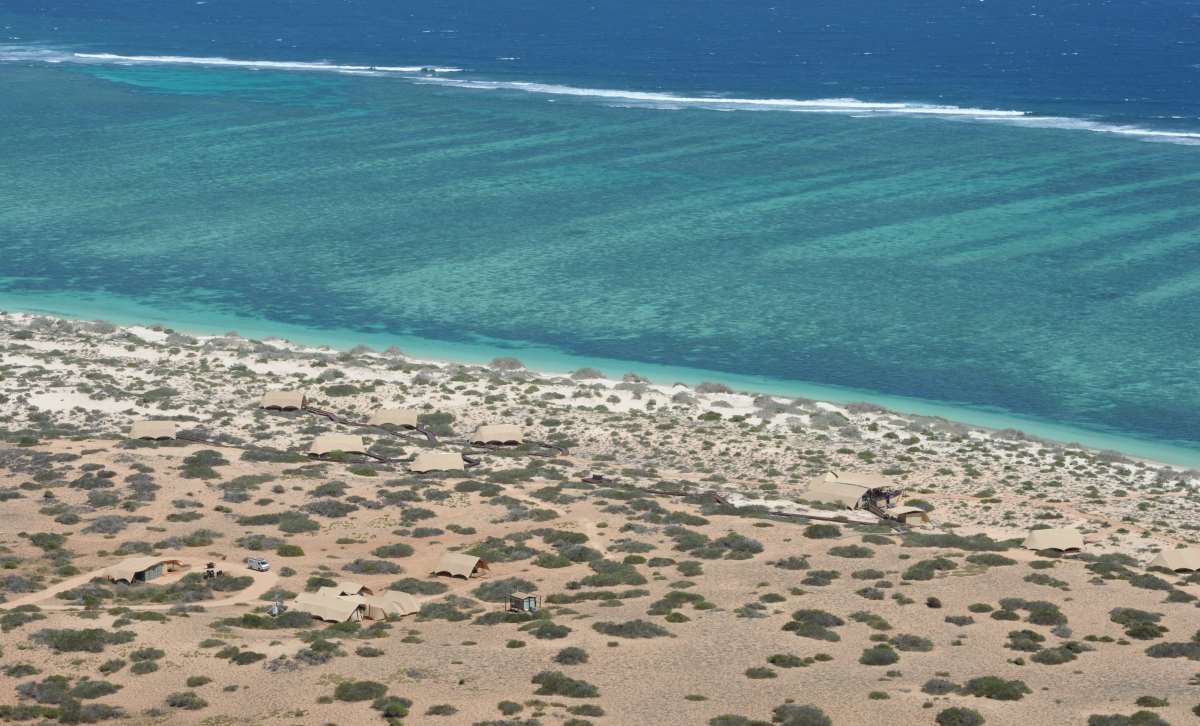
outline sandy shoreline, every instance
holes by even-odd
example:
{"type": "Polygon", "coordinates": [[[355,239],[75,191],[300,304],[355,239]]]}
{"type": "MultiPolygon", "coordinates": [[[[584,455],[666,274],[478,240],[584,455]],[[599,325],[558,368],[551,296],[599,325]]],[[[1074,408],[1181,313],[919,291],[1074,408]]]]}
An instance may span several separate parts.
{"type": "Polygon", "coordinates": [[[700,387],[597,378],[592,370],[549,376],[500,359],[487,366],[430,362],[392,351],[336,350],[228,336],[193,336],[156,326],[128,327],[13,314],[0,316],[0,565],[0,627],[5,628],[0,704],[46,708],[49,676],[65,676],[81,704],[119,708],[130,723],[383,723],[379,710],[338,685],[360,680],[410,702],[407,724],[735,724],[786,719],[789,707],[812,704],[838,725],[877,721],[930,725],[946,708],[970,708],[991,724],[1086,723],[1089,715],[1153,710],[1173,723],[1186,723],[1195,700],[1184,643],[1194,633],[1200,576],[1150,567],[1159,553],[1195,545],[1200,523],[1197,472],[863,405],[842,405],[700,387]],[[304,456],[316,436],[351,433],[389,462],[428,450],[465,451],[465,435],[483,424],[516,424],[526,439],[563,446],[565,455],[529,447],[472,449],[482,463],[469,471],[416,476],[403,465],[357,457],[321,462],[304,456]],[[303,617],[273,628],[265,608],[343,580],[415,594],[421,611],[395,620],[329,625],[303,617]],[[147,584],[113,585],[101,573],[127,556],[174,555],[219,562],[233,576],[248,553],[270,558],[274,580],[222,580],[218,590],[184,576],[147,584]],[[904,491],[902,502],[928,510],[929,522],[897,526],[867,512],[811,503],[812,481],[830,471],[875,477],[904,491]],[[392,405],[416,409],[438,433],[437,445],[299,412],[268,412],[257,406],[265,390],[305,390],[311,404],[353,422],[392,405]],[[1026,533],[1039,526],[1081,534],[1084,551],[1069,558],[1020,548],[1026,533]],[[492,576],[464,581],[429,574],[445,551],[486,555],[492,576]],[[133,421],[169,419],[207,442],[127,440],[133,421]],[[542,597],[541,617],[502,619],[498,599],[514,589],[542,597]],[[1116,608],[1134,608],[1167,630],[1125,635],[1116,608]],[[72,649],[87,627],[128,634],[129,641],[72,649]],[[999,697],[978,679],[994,676],[1012,684],[1017,698],[999,697]],[[562,673],[561,692],[543,684],[546,673],[562,673]],[[95,697],[85,678],[116,690],[95,697]],[[3,602],[35,605],[14,614],[3,602]]]}

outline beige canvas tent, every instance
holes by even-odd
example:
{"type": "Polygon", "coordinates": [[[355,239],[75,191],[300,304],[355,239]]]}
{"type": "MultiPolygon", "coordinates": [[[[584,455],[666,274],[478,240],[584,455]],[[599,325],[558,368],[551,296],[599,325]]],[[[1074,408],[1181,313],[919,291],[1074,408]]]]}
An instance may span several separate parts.
{"type": "Polygon", "coordinates": [[[285,390],[267,391],[263,396],[260,403],[260,407],[265,409],[284,410],[297,410],[303,408],[306,403],[306,396],[303,391],[285,390]]]}
{"type": "Polygon", "coordinates": [[[364,604],[366,617],[378,620],[385,620],[389,617],[400,617],[418,612],[420,608],[415,598],[408,593],[394,592],[388,592],[382,595],[374,595],[364,596],[360,598],[364,604]]]}
{"type": "Polygon", "coordinates": [[[310,447],[309,456],[323,456],[338,451],[345,453],[363,454],[366,450],[362,437],[348,434],[332,433],[324,433],[315,438],[310,447]]]}
{"type": "Polygon", "coordinates": [[[817,502],[839,505],[848,509],[858,509],[862,504],[863,497],[869,489],[886,485],[886,483],[872,484],[862,481],[860,477],[851,477],[847,475],[840,477],[835,477],[830,473],[811,481],[807,490],[799,495],[801,499],[817,502]]]}
{"type": "Polygon", "coordinates": [[[1082,549],[1084,543],[1082,534],[1076,530],[1068,528],[1045,529],[1031,530],[1023,544],[1024,548],[1038,551],[1047,550],[1058,550],[1063,552],[1082,549]]]}
{"type": "Polygon", "coordinates": [[[127,559],[107,569],[106,574],[112,582],[125,582],[131,584],[135,582],[144,582],[153,580],[168,572],[173,572],[185,566],[182,560],[172,558],[152,557],[139,557],[127,559]]]}
{"type": "Polygon", "coordinates": [[[330,594],[335,596],[352,595],[373,595],[374,591],[369,587],[361,583],[353,581],[339,581],[333,586],[322,587],[318,591],[319,594],[330,594]]]}
{"type": "Polygon", "coordinates": [[[435,471],[465,471],[465,462],[461,454],[452,452],[438,452],[426,451],[418,454],[409,465],[409,470],[415,473],[425,473],[435,471]]]}
{"type": "MultiPolygon", "coordinates": [[[[333,599],[358,605],[361,609],[359,618],[377,620],[385,620],[391,617],[400,617],[418,612],[420,606],[411,594],[388,591],[380,595],[370,594],[370,589],[359,585],[359,588],[333,587],[324,587],[316,592],[317,606],[321,607],[320,599],[333,599]],[[369,594],[355,594],[347,591],[357,589],[369,594]]],[[[301,609],[308,609],[299,603],[295,606],[301,609]]]]}
{"type": "Polygon", "coordinates": [[[356,598],[344,598],[328,594],[314,593],[301,593],[291,602],[294,609],[307,612],[322,620],[334,622],[359,621],[363,618],[364,603],[356,598]]]}
{"type": "Polygon", "coordinates": [[[412,428],[416,428],[418,424],[418,411],[410,409],[386,408],[375,410],[367,423],[377,426],[392,425],[399,427],[412,428]]]}
{"type": "Polygon", "coordinates": [[[162,421],[140,420],[133,423],[129,435],[131,439],[146,439],[159,440],[176,438],[177,424],[173,421],[162,421]]]}
{"type": "Polygon", "coordinates": [[[1163,568],[1175,571],[1200,571],[1200,548],[1194,548],[1166,550],[1162,551],[1151,561],[1150,566],[1163,568]]]}
{"type": "Polygon", "coordinates": [[[446,552],[432,572],[435,575],[444,575],[466,579],[473,577],[483,577],[489,574],[488,563],[478,557],[460,553],[446,552]]]}
{"type": "Polygon", "coordinates": [[[885,510],[888,515],[900,522],[905,523],[916,520],[927,523],[929,521],[928,514],[923,510],[917,507],[907,506],[885,510]]]}
{"type": "Polygon", "coordinates": [[[519,444],[524,442],[524,437],[521,427],[511,424],[492,424],[480,426],[470,437],[470,443],[477,444],[519,444]]]}

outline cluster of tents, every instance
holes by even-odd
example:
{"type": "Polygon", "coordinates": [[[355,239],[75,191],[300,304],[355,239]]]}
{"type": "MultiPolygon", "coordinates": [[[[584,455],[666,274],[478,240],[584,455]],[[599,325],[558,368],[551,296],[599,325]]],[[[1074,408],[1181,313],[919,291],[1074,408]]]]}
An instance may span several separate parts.
{"type": "Polygon", "coordinates": [[[377,595],[371,588],[353,581],[339,581],[335,585],[323,587],[313,593],[301,593],[290,604],[296,610],[307,612],[322,620],[334,622],[359,621],[364,619],[385,620],[391,617],[399,617],[415,613],[419,610],[419,605],[411,594],[401,592],[387,591],[377,595]]]}

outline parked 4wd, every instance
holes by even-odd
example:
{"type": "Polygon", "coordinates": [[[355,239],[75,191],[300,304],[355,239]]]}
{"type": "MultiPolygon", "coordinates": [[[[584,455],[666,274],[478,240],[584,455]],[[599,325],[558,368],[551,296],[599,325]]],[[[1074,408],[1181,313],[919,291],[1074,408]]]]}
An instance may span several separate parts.
{"type": "Polygon", "coordinates": [[[270,564],[266,559],[254,557],[249,557],[244,560],[249,569],[261,572],[266,572],[270,571],[270,564]]]}

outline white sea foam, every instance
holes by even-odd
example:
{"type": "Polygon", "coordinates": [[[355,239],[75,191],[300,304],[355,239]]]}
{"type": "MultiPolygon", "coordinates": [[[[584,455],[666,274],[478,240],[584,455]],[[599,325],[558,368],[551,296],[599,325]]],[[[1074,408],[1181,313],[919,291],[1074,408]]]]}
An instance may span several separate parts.
{"type": "Polygon", "coordinates": [[[915,116],[1003,123],[1034,128],[1078,130],[1135,137],[1143,140],[1193,145],[1200,145],[1200,132],[1159,130],[1129,125],[1114,124],[1082,118],[1035,115],[1024,111],[992,109],[900,102],[874,102],[851,98],[797,99],[765,99],[710,96],[688,96],[669,93],[586,88],[529,82],[432,78],[421,81],[477,90],[509,90],[540,94],[597,98],[615,106],[667,110],[700,109],[722,111],[769,111],[840,114],[858,118],[869,118],[882,116],[915,116]]]}
{"type": "Polygon", "coordinates": [[[351,64],[339,64],[323,61],[306,62],[300,61],[245,60],[220,57],[202,57],[159,55],[123,55],[111,53],[96,53],[72,52],[34,46],[0,46],[0,61],[30,61],[52,63],[64,63],[68,62],[127,65],[137,64],[156,65],[190,65],[212,67],[228,67],[292,71],[365,72],[409,74],[425,72],[448,73],[461,72],[461,68],[428,66],[375,66],[351,64]]]}
{"type": "Polygon", "coordinates": [[[533,82],[476,80],[429,75],[461,72],[462,68],[419,66],[379,66],[340,64],[323,61],[310,62],[230,59],[222,57],[204,57],[73,52],[38,46],[0,45],[0,61],[20,62],[185,65],[292,71],[338,72],[359,75],[394,75],[423,83],[434,83],[472,90],[505,90],[544,95],[594,98],[613,106],[664,110],[761,111],[836,114],[857,118],[892,116],[925,117],[1011,124],[1033,128],[1077,130],[1133,137],[1144,141],[1200,145],[1200,132],[1156,129],[1110,123],[1083,118],[1038,115],[1018,110],[992,109],[909,102],[879,102],[848,98],[798,99],[778,98],[741,98],[717,96],[693,96],[670,93],[593,88],[533,82]]]}

